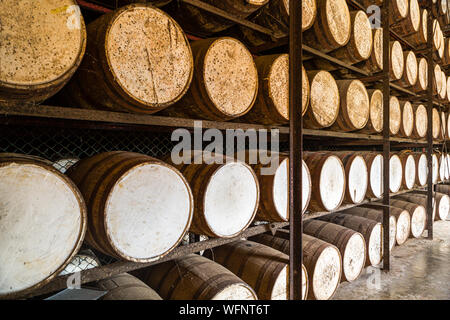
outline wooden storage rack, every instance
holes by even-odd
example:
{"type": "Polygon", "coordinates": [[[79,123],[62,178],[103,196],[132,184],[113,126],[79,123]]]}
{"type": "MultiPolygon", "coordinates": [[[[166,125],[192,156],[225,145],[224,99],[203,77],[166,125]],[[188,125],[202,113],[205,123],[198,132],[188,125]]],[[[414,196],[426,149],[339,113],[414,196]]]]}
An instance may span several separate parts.
{"type": "MultiPolygon", "coordinates": [[[[323,142],[332,138],[332,143],[343,146],[381,146],[384,157],[384,194],[383,198],[384,210],[383,220],[384,234],[384,247],[389,247],[389,205],[390,201],[389,184],[389,155],[392,148],[417,147],[426,148],[429,172],[432,172],[432,155],[433,145],[445,145],[446,141],[432,141],[432,109],[434,105],[445,111],[448,106],[433,100],[432,84],[434,73],[429,71],[429,87],[426,95],[419,95],[389,82],[389,50],[383,50],[384,71],[376,74],[372,74],[302,44],[302,34],[293,30],[301,30],[301,1],[291,1],[290,10],[290,34],[273,34],[271,30],[237,17],[198,0],[179,0],[272,37],[273,41],[256,48],[250,48],[253,53],[258,53],[288,45],[290,57],[290,105],[301,105],[302,97],[301,80],[302,52],[328,61],[352,73],[366,83],[373,83],[383,90],[384,98],[384,135],[373,135],[361,133],[350,133],[305,129],[302,125],[302,116],[291,107],[290,122],[289,126],[269,126],[232,122],[202,121],[203,128],[232,129],[279,129],[280,135],[289,139],[290,161],[290,223],[271,223],[252,226],[235,238],[227,239],[212,239],[194,242],[177,248],[161,259],[150,263],[139,263],[120,261],[81,272],[81,284],[106,278],[113,275],[138,269],[234,241],[266,232],[274,233],[277,229],[290,228],[290,270],[301,270],[302,258],[302,222],[329,213],[323,212],[301,215],[301,168],[295,165],[302,158],[303,141],[316,139],[323,142]],[[394,137],[389,137],[389,97],[391,92],[414,101],[421,101],[426,105],[428,112],[428,126],[427,139],[420,140],[394,137]]],[[[0,124],[4,126],[31,122],[44,126],[58,121],[68,126],[107,129],[120,129],[125,125],[127,129],[149,131],[169,131],[178,127],[194,129],[194,120],[147,115],[139,115],[123,113],[48,106],[23,105],[18,107],[0,107],[0,124]]],[[[429,66],[429,70],[433,70],[432,21],[432,14],[428,16],[428,45],[416,49],[392,31],[383,33],[383,47],[388,48],[391,37],[399,41],[406,47],[427,58],[429,66]]],[[[427,227],[429,240],[433,238],[432,213],[432,196],[433,190],[432,177],[429,173],[427,188],[404,191],[399,193],[410,192],[426,193],[428,197],[427,215],[429,223],[427,227]]],[[[25,297],[38,296],[64,289],[69,275],[58,277],[25,297]]],[[[301,295],[301,272],[290,272],[290,299],[300,300],[301,295]]],[[[389,13],[390,1],[384,1],[381,13],[383,30],[387,30],[389,13]]],[[[111,10],[79,0],[78,4],[86,9],[104,13],[111,10]]],[[[384,250],[383,269],[390,270],[390,250],[384,250]]],[[[365,9],[355,0],[346,0],[351,9],[365,9]]],[[[431,12],[431,0],[420,4],[431,12]]],[[[337,211],[343,210],[358,205],[345,205],[337,211]]],[[[449,34],[450,30],[443,30],[449,34]]],[[[370,199],[362,203],[369,203],[370,199]]]]}

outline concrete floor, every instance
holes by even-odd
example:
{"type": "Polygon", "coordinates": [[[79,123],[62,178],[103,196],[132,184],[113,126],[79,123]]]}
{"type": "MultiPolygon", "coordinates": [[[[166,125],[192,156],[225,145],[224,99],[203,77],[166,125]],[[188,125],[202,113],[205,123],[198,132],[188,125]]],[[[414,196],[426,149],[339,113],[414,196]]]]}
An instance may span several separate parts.
{"type": "Polygon", "coordinates": [[[434,240],[418,239],[409,239],[404,245],[394,247],[391,253],[391,270],[389,274],[372,267],[365,269],[361,277],[352,283],[345,282],[340,285],[333,299],[338,300],[415,300],[419,299],[430,300],[450,300],[450,221],[436,221],[434,225],[434,240]]]}

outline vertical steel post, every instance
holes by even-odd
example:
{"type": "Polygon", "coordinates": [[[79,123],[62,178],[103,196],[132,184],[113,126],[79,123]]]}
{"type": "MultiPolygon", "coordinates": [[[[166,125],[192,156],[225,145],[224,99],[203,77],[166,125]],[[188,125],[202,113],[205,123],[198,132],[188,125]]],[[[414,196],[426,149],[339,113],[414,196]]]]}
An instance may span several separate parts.
{"type": "Polygon", "coordinates": [[[290,239],[289,280],[289,300],[301,300],[302,296],[302,232],[302,193],[301,189],[302,183],[302,107],[302,10],[302,1],[290,0],[289,5],[290,22],[289,41],[289,106],[290,128],[290,146],[289,169],[289,203],[290,239]]]}
{"type": "Polygon", "coordinates": [[[430,4],[427,25],[428,26],[427,35],[427,43],[428,77],[427,100],[426,106],[427,110],[428,125],[427,130],[427,155],[428,167],[427,190],[427,225],[428,239],[433,239],[433,221],[432,214],[433,216],[432,204],[433,192],[432,169],[432,155],[433,147],[432,124],[433,96],[434,71],[433,50],[433,21],[432,4],[430,0],[430,4]]]}
{"type": "Polygon", "coordinates": [[[389,233],[390,227],[390,207],[390,177],[389,173],[390,169],[389,162],[390,164],[390,27],[389,23],[390,5],[390,1],[384,1],[381,12],[382,16],[383,42],[383,69],[382,73],[383,85],[383,159],[384,157],[383,166],[383,237],[383,270],[389,271],[390,267],[389,233]]]}

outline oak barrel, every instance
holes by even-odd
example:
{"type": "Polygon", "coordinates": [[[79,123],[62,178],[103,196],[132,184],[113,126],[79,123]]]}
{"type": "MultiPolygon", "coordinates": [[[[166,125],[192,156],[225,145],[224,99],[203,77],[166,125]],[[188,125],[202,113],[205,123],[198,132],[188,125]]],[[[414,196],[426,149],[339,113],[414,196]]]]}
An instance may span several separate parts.
{"type": "MultiPolygon", "coordinates": [[[[289,295],[288,271],[289,261],[289,256],[280,251],[259,243],[250,241],[238,241],[217,247],[206,252],[206,257],[225,267],[241,279],[252,287],[260,300],[287,300],[289,295]]],[[[304,300],[307,297],[308,285],[307,273],[306,268],[302,265],[302,296],[304,300]]]]}
{"type": "MultiPolygon", "coordinates": [[[[345,210],[342,213],[365,218],[378,222],[382,224],[383,222],[383,211],[371,208],[363,207],[356,207],[345,210]]],[[[389,233],[389,249],[392,250],[396,243],[397,221],[396,217],[390,214],[389,220],[389,224],[390,228],[389,233]]]]}
{"type": "Polygon", "coordinates": [[[438,184],[436,185],[435,186],[435,191],[438,192],[446,194],[450,196],[450,185],[438,184]]]}
{"type": "Polygon", "coordinates": [[[351,25],[351,33],[349,42],[345,46],[330,53],[330,55],[350,64],[354,64],[368,59],[372,53],[373,43],[373,38],[371,25],[367,15],[364,11],[360,10],[358,11],[350,11],[351,25]]]}
{"type": "Polygon", "coordinates": [[[415,184],[416,178],[416,162],[412,153],[413,152],[405,151],[404,152],[400,152],[398,155],[401,161],[403,169],[402,186],[404,188],[409,190],[413,189],[415,184]]]}
{"type": "Polygon", "coordinates": [[[400,107],[402,116],[400,129],[399,134],[400,136],[405,137],[409,137],[412,135],[414,124],[414,112],[412,104],[408,101],[401,101],[400,103],[400,107]]]}
{"type": "Polygon", "coordinates": [[[433,139],[438,139],[440,135],[441,128],[440,117],[439,112],[437,108],[433,108],[432,113],[432,133],[433,139]]]}
{"type": "MultiPolygon", "coordinates": [[[[408,211],[403,209],[391,206],[389,207],[390,215],[390,225],[391,229],[390,233],[391,245],[392,246],[392,241],[397,243],[398,245],[402,245],[409,238],[410,234],[410,227],[411,219],[410,215],[408,211]],[[393,231],[391,221],[396,226],[395,233],[393,231]],[[395,236],[394,240],[392,240],[392,236],[395,236]]],[[[382,223],[383,215],[383,209],[381,206],[377,208],[372,205],[374,204],[367,204],[360,207],[349,209],[348,211],[355,215],[365,217],[376,221],[382,223]]]]}
{"type": "Polygon", "coordinates": [[[151,114],[161,110],[177,102],[187,91],[191,82],[193,73],[193,57],[187,38],[177,23],[163,11],[149,4],[139,3],[126,6],[104,15],[88,25],[88,39],[86,56],[79,70],[60,97],[67,105],[91,109],[98,108],[109,110],[151,114]]]}
{"type": "MultiPolygon", "coordinates": [[[[410,193],[406,194],[398,195],[396,198],[400,200],[406,201],[420,205],[424,207],[425,208],[427,208],[427,196],[423,194],[417,194],[413,193],[411,194],[410,193]]],[[[437,211],[436,200],[434,197],[432,200],[432,211],[433,221],[435,220],[437,211]]]]}
{"type": "Polygon", "coordinates": [[[390,121],[389,125],[390,129],[390,134],[392,135],[396,135],[399,133],[402,121],[402,114],[399,99],[395,96],[391,96],[390,99],[390,121]]]}
{"type": "Polygon", "coordinates": [[[347,228],[334,224],[322,221],[312,219],[304,222],[303,227],[303,232],[308,235],[317,238],[334,245],[339,249],[342,259],[342,272],[341,281],[354,281],[360,276],[365,264],[366,254],[366,249],[364,237],[359,233],[347,228]]]}
{"type": "Polygon", "coordinates": [[[339,90],[340,100],[340,108],[339,113],[333,128],[342,131],[353,131],[361,129],[365,127],[369,120],[370,104],[369,97],[365,85],[359,80],[337,80],[336,82],[339,90]]]}
{"type": "Polygon", "coordinates": [[[435,64],[434,70],[433,85],[433,95],[438,96],[442,89],[442,72],[441,68],[439,64],[435,64]]]}
{"type": "Polygon", "coordinates": [[[0,32],[0,105],[38,104],[57,93],[70,79],[80,64],[86,48],[86,28],[77,2],[73,0],[36,1],[30,0],[16,1],[12,0],[0,1],[0,19],[3,32],[0,32]]]}
{"type": "MultiPolygon", "coordinates": [[[[394,20],[391,26],[394,31],[398,34],[402,36],[406,36],[415,33],[419,32],[421,18],[421,14],[419,5],[418,0],[406,0],[407,5],[409,1],[409,6],[407,16],[403,19],[398,20],[394,20]]],[[[402,6],[401,10],[398,11],[403,13],[404,9],[403,5],[405,0],[395,1],[393,2],[398,4],[396,7],[394,4],[393,9],[400,9],[399,7],[402,6]]]]}
{"type": "Polygon", "coordinates": [[[407,18],[409,10],[409,0],[385,0],[391,2],[390,9],[389,14],[390,12],[389,18],[389,22],[391,25],[396,22],[407,18]]]}
{"type": "MultiPolygon", "coordinates": [[[[227,19],[226,19],[185,2],[177,1],[171,1],[173,2],[163,9],[170,14],[181,26],[187,33],[194,34],[198,36],[205,37],[209,36],[214,33],[220,32],[230,28],[236,23],[227,19]]],[[[244,19],[267,4],[269,0],[203,0],[204,4],[211,5],[228,13],[238,18],[244,19]]]]}
{"type": "Polygon", "coordinates": [[[67,171],[67,175],[76,183],[85,198],[88,209],[89,221],[86,240],[92,247],[112,257],[137,262],[147,262],[156,260],[168,253],[178,245],[191,224],[193,212],[193,197],[187,181],[177,169],[159,160],[146,155],[128,152],[117,151],[102,153],[79,161],[67,171]]]}
{"type": "MultiPolygon", "coordinates": [[[[228,238],[236,236],[248,227],[255,217],[258,208],[260,189],[257,176],[251,167],[245,163],[233,159],[220,154],[206,153],[200,152],[193,152],[185,163],[175,165],[186,178],[193,190],[195,208],[193,222],[189,231],[211,237],[221,237],[228,238]]],[[[172,161],[167,158],[168,163],[172,161]]]]}
{"type": "Polygon", "coordinates": [[[349,42],[351,33],[351,23],[350,12],[346,0],[317,0],[317,16],[312,27],[303,33],[303,42],[309,46],[316,48],[324,52],[329,52],[344,46],[349,42]]]}
{"type": "Polygon", "coordinates": [[[436,205],[437,211],[436,218],[439,217],[441,221],[442,220],[447,221],[445,220],[450,220],[450,197],[448,194],[436,192],[435,195],[436,205]]]}
{"type": "MultiPolygon", "coordinates": [[[[256,164],[251,165],[258,179],[261,193],[259,207],[256,218],[271,222],[285,222],[289,220],[289,205],[288,207],[289,192],[288,188],[289,182],[289,157],[284,154],[278,154],[278,162],[274,164],[278,167],[273,168],[273,163],[263,164],[261,160],[256,164]],[[269,170],[270,166],[274,170],[273,174],[268,174],[263,170],[269,170]]],[[[304,213],[309,205],[311,194],[311,179],[310,172],[305,162],[306,161],[302,161],[302,213],[304,213]]],[[[247,151],[249,152],[256,154],[256,151],[247,151]]]]}
{"type": "Polygon", "coordinates": [[[304,161],[305,161],[310,171],[312,184],[312,191],[309,209],[313,211],[332,211],[338,208],[342,203],[344,199],[346,182],[345,179],[345,171],[344,166],[339,157],[325,152],[317,152],[313,153],[309,152],[303,152],[304,161]]]}
{"type": "Polygon", "coordinates": [[[402,86],[407,88],[412,87],[417,83],[418,79],[418,63],[417,58],[414,52],[412,51],[404,51],[404,69],[402,77],[398,80],[398,83],[402,86]]]}
{"type": "Polygon", "coordinates": [[[420,103],[420,105],[413,106],[414,112],[414,124],[412,133],[412,137],[419,138],[423,138],[425,137],[427,133],[428,123],[428,118],[427,111],[424,105],[420,103]]]}
{"type": "Polygon", "coordinates": [[[365,198],[368,186],[368,182],[369,176],[368,168],[363,156],[359,153],[351,151],[342,151],[340,152],[334,152],[330,153],[340,158],[344,166],[345,172],[346,188],[344,202],[346,203],[357,204],[362,202],[365,198]]]}
{"type": "Polygon", "coordinates": [[[425,229],[426,223],[426,212],[425,208],[421,205],[402,200],[395,199],[391,199],[390,202],[391,206],[397,207],[406,210],[410,213],[411,219],[411,236],[415,238],[419,238],[423,233],[425,229]]]}
{"type": "Polygon", "coordinates": [[[419,31],[411,34],[409,36],[405,36],[405,39],[412,44],[416,46],[419,46],[427,43],[428,33],[427,34],[428,26],[428,11],[425,9],[420,9],[420,18],[419,31]]]}
{"type": "Polygon", "coordinates": [[[403,75],[405,67],[405,63],[403,50],[401,45],[399,41],[391,41],[390,44],[390,54],[391,52],[390,61],[390,77],[392,81],[396,81],[401,79],[403,75]]]}
{"type": "Polygon", "coordinates": [[[447,114],[443,111],[441,111],[440,114],[441,118],[440,135],[439,139],[444,140],[447,136],[447,130],[448,126],[447,121],[447,114]]]}
{"type": "Polygon", "coordinates": [[[369,173],[369,181],[367,189],[367,197],[372,198],[381,198],[383,195],[383,155],[379,153],[373,152],[369,152],[367,153],[362,153],[362,157],[363,157],[366,163],[369,173]]]}
{"type": "Polygon", "coordinates": [[[411,88],[414,92],[418,93],[426,91],[428,87],[428,63],[426,59],[422,57],[418,59],[418,73],[417,80],[414,86],[411,88]]]}
{"type": "Polygon", "coordinates": [[[36,157],[13,154],[0,154],[0,257],[1,261],[0,284],[0,298],[16,298],[44,285],[59,274],[70,262],[81,246],[85,235],[87,219],[86,206],[80,191],[70,179],[62,174],[49,163],[36,157]]]}
{"type": "Polygon", "coordinates": [[[399,191],[402,185],[403,177],[403,172],[404,172],[402,163],[399,156],[396,154],[391,154],[390,161],[389,160],[390,168],[390,190],[393,194],[399,191]]]}
{"type": "Polygon", "coordinates": [[[156,292],[143,282],[137,278],[127,273],[123,273],[98,281],[96,286],[101,290],[107,291],[107,294],[102,297],[101,300],[163,300],[156,292]]]}
{"type": "Polygon", "coordinates": [[[340,107],[340,95],[338,86],[334,78],[329,72],[321,70],[322,71],[308,71],[307,73],[310,85],[310,104],[303,119],[305,127],[316,129],[326,128],[332,126],[335,122],[338,116],[340,107]]]}
{"type": "Polygon", "coordinates": [[[447,160],[447,154],[445,153],[440,153],[439,156],[439,177],[440,181],[447,181],[449,178],[450,169],[447,160]]]}
{"type": "Polygon", "coordinates": [[[252,56],[242,42],[230,37],[221,37],[193,41],[191,46],[194,57],[194,77],[190,88],[187,93],[179,102],[160,113],[163,115],[214,120],[230,120],[245,115],[254,105],[258,91],[258,72],[252,56]]]}
{"type": "Polygon", "coordinates": [[[369,119],[367,123],[366,127],[361,130],[362,132],[373,133],[381,133],[383,129],[383,95],[382,90],[376,89],[374,90],[367,90],[369,97],[370,101],[369,108],[369,119]]]}
{"type": "Polygon", "coordinates": [[[356,65],[366,71],[373,73],[383,70],[383,29],[379,28],[375,28],[377,29],[372,29],[373,37],[373,44],[372,51],[368,59],[365,61],[359,63],[356,65]]]}
{"type": "MultiPolygon", "coordinates": [[[[303,254],[303,263],[307,271],[308,281],[308,300],[328,300],[332,298],[335,293],[340,282],[342,270],[342,259],[339,251],[335,246],[313,237],[303,234],[302,238],[303,254]]],[[[289,255],[289,240],[287,240],[269,235],[261,234],[252,238],[252,241],[258,242],[289,255]]]]}
{"type": "MultiPolygon", "coordinates": [[[[243,122],[267,124],[286,124],[289,120],[289,54],[275,54],[277,55],[260,56],[255,59],[255,63],[258,70],[259,84],[258,83],[259,91],[254,106],[247,114],[240,118],[243,122]]],[[[310,90],[308,77],[303,66],[302,69],[302,114],[304,115],[307,109],[309,102],[309,94],[310,90]]]]}
{"type": "Polygon", "coordinates": [[[190,254],[179,258],[150,267],[139,272],[139,278],[152,288],[165,300],[257,300],[258,298],[256,294],[252,288],[229,270],[217,263],[204,257],[194,254],[190,254]]]}
{"type": "Polygon", "coordinates": [[[434,152],[432,155],[432,183],[436,185],[439,180],[439,164],[437,155],[434,152]]]}
{"type": "Polygon", "coordinates": [[[340,213],[334,213],[329,215],[324,216],[317,218],[320,220],[329,222],[349,228],[362,234],[365,240],[366,246],[366,265],[377,265],[381,262],[382,256],[382,224],[366,218],[340,213]]]}

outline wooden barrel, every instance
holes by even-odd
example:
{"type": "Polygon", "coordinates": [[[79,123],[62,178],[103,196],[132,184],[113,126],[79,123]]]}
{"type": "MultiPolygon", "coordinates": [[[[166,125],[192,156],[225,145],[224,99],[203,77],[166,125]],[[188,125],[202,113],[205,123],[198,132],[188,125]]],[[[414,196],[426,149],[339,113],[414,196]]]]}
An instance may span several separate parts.
{"type": "Polygon", "coordinates": [[[390,25],[394,24],[395,22],[400,21],[407,18],[408,17],[409,7],[409,1],[407,0],[390,0],[391,4],[390,9],[389,21],[390,25]]]}
{"type": "Polygon", "coordinates": [[[70,262],[59,274],[60,276],[74,273],[98,267],[101,265],[100,261],[90,249],[85,250],[81,250],[74,256],[70,262]]]}
{"type": "Polygon", "coordinates": [[[328,153],[318,152],[312,153],[308,152],[304,152],[303,155],[305,161],[311,173],[312,189],[311,199],[309,209],[313,211],[332,211],[338,208],[342,204],[345,194],[345,170],[342,161],[336,156],[328,153]]]}
{"type": "MultiPolygon", "coordinates": [[[[346,210],[342,212],[342,213],[351,215],[361,217],[368,219],[373,220],[382,224],[383,222],[383,210],[365,207],[355,207],[346,210]]],[[[396,217],[390,214],[389,223],[390,228],[389,235],[389,250],[392,250],[396,243],[397,221],[396,217]]]]}
{"type": "Polygon", "coordinates": [[[445,45],[444,52],[444,56],[442,60],[443,66],[446,66],[450,64],[450,38],[446,37],[448,38],[445,38],[445,45]]]}
{"type": "Polygon", "coordinates": [[[423,92],[427,90],[428,86],[428,63],[426,59],[422,57],[418,59],[418,75],[416,83],[412,88],[413,91],[417,93],[423,92]]]}
{"type": "Polygon", "coordinates": [[[432,183],[435,184],[439,181],[439,164],[437,155],[434,152],[432,155],[432,183]]]}
{"type": "Polygon", "coordinates": [[[435,96],[439,95],[440,92],[442,88],[442,71],[440,66],[438,65],[440,64],[435,64],[434,71],[434,75],[433,80],[434,78],[433,85],[433,93],[435,96]]]}
{"type": "MultiPolygon", "coordinates": [[[[405,243],[408,239],[410,235],[410,229],[411,219],[410,215],[408,211],[403,209],[391,206],[389,208],[390,212],[390,216],[395,218],[395,223],[396,227],[395,234],[395,241],[397,245],[401,245],[405,243]]],[[[378,222],[382,223],[382,217],[383,211],[381,207],[379,208],[374,207],[373,208],[371,204],[363,205],[364,208],[374,209],[379,211],[379,215],[374,212],[370,211],[371,213],[367,215],[367,218],[375,220],[378,222]]],[[[391,238],[393,233],[391,228],[390,234],[391,238]]],[[[390,226],[392,226],[391,222],[392,220],[390,218],[390,226]]],[[[358,214],[354,212],[355,215],[360,215],[358,214]]],[[[360,211],[364,213],[366,211],[360,211]]],[[[364,209],[361,207],[357,207],[359,208],[364,209]]]]}
{"type": "MultiPolygon", "coordinates": [[[[391,26],[393,30],[397,33],[402,36],[406,36],[415,33],[419,32],[421,18],[421,14],[419,5],[418,0],[406,0],[409,4],[408,14],[407,14],[406,18],[399,20],[394,20],[391,26]]],[[[399,6],[393,6],[393,8],[399,8],[399,6]]]]}
{"type": "Polygon", "coordinates": [[[330,53],[330,55],[350,64],[354,64],[369,58],[372,52],[373,44],[373,38],[371,25],[366,13],[362,10],[350,12],[351,24],[351,33],[349,42],[345,46],[330,53]]]}
{"type": "Polygon", "coordinates": [[[339,113],[333,128],[342,131],[353,131],[363,129],[367,124],[369,119],[370,103],[368,94],[365,85],[359,80],[338,80],[336,82],[339,90],[340,102],[340,108],[339,113]]]}
{"type": "Polygon", "coordinates": [[[383,129],[383,95],[382,90],[376,89],[374,90],[367,90],[369,97],[370,101],[369,106],[369,118],[366,126],[360,131],[368,133],[381,133],[383,129]]]}
{"type": "Polygon", "coordinates": [[[329,215],[324,216],[317,218],[320,220],[329,222],[340,225],[358,232],[362,234],[365,240],[366,246],[366,265],[378,265],[382,259],[382,224],[366,218],[340,213],[334,213],[329,215]]]}
{"type": "Polygon", "coordinates": [[[443,101],[445,101],[447,97],[447,77],[444,71],[441,71],[441,78],[442,76],[441,85],[441,89],[439,93],[439,98],[443,101]]]}
{"type": "Polygon", "coordinates": [[[37,104],[54,95],[68,82],[80,64],[84,54],[86,45],[86,30],[83,19],[76,1],[72,0],[38,1],[26,0],[18,2],[13,0],[6,0],[0,2],[0,17],[3,32],[0,32],[0,41],[1,45],[0,54],[1,58],[0,77],[0,105],[37,104]]]}
{"type": "Polygon", "coordinates": [[[338,116],[340,107],[340,98],[339,89],[335,80],[329,72],[321,70],[323,71],[311,71],[307,72],[308,77],[310,84],[310,105],[304,117],[304,125],[309,128],[316,129],[326,128],[332,126],[335,122],[338,116]]]}
{"type": "MultiPolygon", "coordinates": [[[[175,165],[186,178],[193,191],[195,207],[194,212],[194,218],[190,230],[197,234],[202,234],[211,237],[221,237],[228,238],[236,236],[248,227],[255,217],[258,208],[260,190],[257,176],[250,166],[243,162],[238,161],[219,154],[211,154],[199,152],[194,152],[189,160],[184,163],[175,165]]],[[[168,163],[172,161],[167,158],[168,163]]]]}
{"type": "Polygon", "coordinates": [[[447,103],[449,103],[450,101],[450,77],[447,77],[447,103]]]}
{"type": "Polygon", "coordinates": [[[439,112],[437,108],[433,108],[432,113],[432,133],[433,139],[437,139],[439,138],[441,129],[440,118],[439,112]]]}
{"type": "MultiPolygon", "coordinates": [[[[221,17],[210,13],[195,6],[183,2],[173,1],[171,4],[164,8],[181,26],[187,33],[203,37],[211,36],[211,34],[226,30],[235,24],[233,21],[221,17]]],[[[258,10],[268,3],[268,0],[241,0],[235,1],[225,0],[205,0],[204,2],[209,5],[216,7],[238,18],[244,19],[254,12],[258,10]]]]}
{"type": "Polygon", "coordinates": [[[324,52],[329,52],[344,46],[349,42],[351,33],[351,23],[350,12],[346,0],[317,0],[317,17],[314,22],[313,27],[303,33],[303,43],[324,52]]]}
{"type": "Polygon", "coordinates": [[[399,133],[401,125],[402,119],[402,114],[399,99],[395,96],[391,96],[390,99],[390,127],[390,131],[391,135],[396,135],[399,133]]]}
{"type": "MultiPolygon", "coordinates": [[[[258,13],[250,18],[250,21],[270,29],[276,34],[278,35],[282,33],[287,34],[289,33],[289,0],[270,0],[268,4],[258,11],[258,13]]],[[[302,2],[302,32],[312,27],[317,15],[317,7],[316,0],[306,0],[302,2]]],[[[244,41],[254,47],[260,46],[269,41],[271,41],[270,37],[240,25],[240,32],[244,41]]]]}
{"type": "Polygon", "coordinates": [[[443,140],[446,138],[447,134],[447,126],[448,128],[447,119],[447,114],[443,111],[440,112],[441,119],[440,134],[439,139],[443,140]]]}
{"type": "Polygon", "coordinates": [[[195,63],[195,71],[192,84],[186,95],[174,105],[159,114],[163,115],[214,120],[230,120],[244,115],[249,112],[256,100],[258,89],[258,72],[252,55],[242,43],[236,39],[228,37],[220,37],[194,41],[191,45],[195,63]]]}
{"type": "Polygon", "coordinates": [[[367,197],[372,198],[381,198],[383,195],[383,155],[379,153],[373,152],[366,153],[362,153],[362,157],[363,157],[366,163],[368,169],[369,175],[369,181],[367,189],[367,197]]]}
{"type": "Polygon", "coordinates": [[[411,217],[411,233],[410,231],[411,236],[415,238],[419,238],[423,233],[425,229],[426,225],[426,209],[421,205],[402,200],[392,199],[390,201],[391,206],[397,207],[408,211],[411,217]]]}
{"type": "Polygon", "coordinates": [[[0,154],[0,209],[1,213],[0,226],[0,255],[1,259],[0,286],[0,298],[16,298],[44,285],[59,274],[73,258],[81,246],[85,235],[87,218],[86,207],[82,196],[77,187],[67,177],[51,166],[35,157],[6,154],[0,154]]]}
{"type": "MultiPolygon", "coordinates": [[[[446,120],[447,125],[446,134],[446,139],[450,139],[450,113],[448,113],[447,118],[447,122],[446,120]]],[[[450,81],[449,81],[448,85],[449,84],[448,88],[450,88],[450,81]]],[[[449,79],[450,80],[450,76],[449,79]]]]}
{"type": "Polygon", "coordinates": [[[157,292],[164,300],[258,300],[257,296],[252,288],[229,270],[217,263],[204,257],[194,254],[190,254],[179,258],[153,266],[140,272],[138,277],[157,292]]]}
{"type": "Polygon", "coordinates": [[[400,152],[398,155],[401,161],[403,169],[402,186],[404,189],[408,189],[409,190],[413,189],[415,184],[416,178],[416,161],[415,161],[413,153],[408,151],[403,151],[405,152],[400,152]]]}
{"type": "MultiPolygon", "coordinates": [[[[232,272],[246,283],[251,286],[260,300],[287,300],[289,289],[288,274],[289,256],[280,251],[259,243],[250,241],[237,241],[207,251],[206,256],[223,266],[232,272]]],[[[302,296],[304,300],[307,297],[308,285],[307,273],[306,268],[302,265],[302,296]]]]}
{"type": "Polygon", "coordinates": [[[415,153],[414,155],[416,166],[416,178],[415,180],[417,185],[421,187],[425,186],[427,183],[428,174],[427,155],[424,153],[415,153]]]}
{"type": "Polygon", "coordinates": [[[116,275],[109,278],[104,279],[97,282],[97,286],[100,290],[107,291],[107,294],[100,299],[103,300],[163,300],[156,292],[143,282],[137,278],[127,273],[121,273],[123,274],[116,275]]]}
{"type": "Polygon", "coordinates": [[[428,118],[427,111],[424,105],[420,104],[421,105],[417,105],[413,106],[414,112],[414,124],[412,133],[412,137],[419,138],[423,138],[425,137],[427,133],[428,123],[428,118]]]}
{"type": "MultiPolygon", "coordinates": [[[[396,197],[397,199],[410,202],[413,203],[423,206],[425,208],[427,208],[427,196],[423,194],[416,194],[412,193],[414,194],[403,194],[396,197]]],[[[432,203],[432,211],[433,221],[435,220],[437,211],[436,203],[435,198],[433,198],[432,203]]]]}
{"type": "Polygon", "coordinates": [[[373,73],[379,72],[379,71],[383,70],[383,29],[379,28],[377,29],[373,29],[373,46],[371,54],[368,60],[362,62],[357,64],[357,66],[366,71],[373,73]]]}
{"type": "Polygon", "coordinates": [[[362,154],[350,151],[344,151],[340,152],[333,152],[329,154],[338,156],[341,160],[344,166],[345,172],[345,177],[346,183],[344,202],[346,203],[357,204],[362,202],[365,198],[368,186],[368,177],[369,175],[368,168],[362,154]]]}
{"type": "Polygon", "coordinates": [[[447,154],[443,153],[442,152],[439,156],[439,177],[440,181],[446,181],[449,179],[449,175],[450,169],[447,160],[447,154]]]}
{"type": "Polygon", "coordinates": [[[393,194],[399,191],[402,185],[403,177],[403,172],[404,172],[402,163],[400,157],[396,154],[391,154],[390,161],[389,160],[390,166],[390,190],[393,194]]]}
{"type": "Polygon", "coordinates": [[[303,232],[313,237],[317,238],[334,245],[339,249],[342,259],[342,272],[341,281],[354,281],[360,276],[365,264],[366,254],[366,249],[364,237],[359,233],[339,225],[317,220],[309,220],[304,222],[303,227],[303,232]]]}
{"type": "Polygon", "coordinates": [[[421,19],[420,17],[419,31],[415,33],[410,34],[410,35],[405,37],[405,39],[413,45],[418,46],[422,45],[427,43],[428,33],[427,34],[428,20],[428,11],[425,9],[421,9],[420,11],[421,19]]]}
{"type": "Polygon", "coordinates": [[[400,106],[402,117],[402,119],[400,128],[399,135],[403,137],[409,137],[412,135],[414,124],[414,111],[412,105],[409,101],[402,101],[400,102],[400,106]]]}
{"type": "MultiPolygon", "coordinates": [[[[289,204],[288,206],[289,191],[288,187],[289,183],[289,157],[284,154],[278,154],[277,168],[271,168],[274,170],[273,174],[267,174],[262,170],[268,170],[272,163],[264,164],[260,161],[256,164],[251,165],[258,179],[261,193],[260,200],[259,209],[257,213],[257,218],[263,220],[271,222],[285,222],[289,220],[289,204]]],[[[306,161],[302,161],[302,213],[304,213],[308,207],[311,195],[311,179],[310,172],[305,162],[306,161]]]]}
{"type": "Polygon", "coordinates": [[[187,91],[191,82],[193,73],[193,57],[187,38],[177,23],[169,16],[159,9],[149,4],[140,3],[126,6],[102,16],[87,26],[88,34],[87,53],[79,70],[60,97],[68,105],[92,109],[97,108],[109,110],[152,114],[165,108],[179,100],[187,91]]]}
{"type": "Polygon", "coordinates": [[[89,221],[86,240],[91,246],[107,255],[120,259],[138,262],[146,262],[153,261],[167,254],[179,244],[191,224],[193,212],[193,196],[186,180],[179,171],[164,162],[148,156],[135,153],[118,151],[103,153],[79,161],[67,171],[67,175],[76,183],[85,198],[88,209],[89,221]]]}
{"type": "MultiPolygon", "coordinates": [[[[307,271],[308,279],[308,300],[330,300],[334,295],[340,282],[342,270],[342,259],[339,251],[335,246],[316,238],[303,234],[302,238],[303,254],[303,263],[307,271]]],[[[269,235],[262,234],[252,238],[252,240],[273,248],[289,255],[289,240],[287,240],[269,235]]]]}
{"type": "Polygon", "coordinates": [[[445,221],[450,219],[450,198],[448,194],[436,192],[435,194],[436,208],[437,211],[436,218],[439,217],[441,221],[442,220],[445,221]]]}
{"type": "Polygon", "coordinates": [[[404,69],[403,74],[401,78],[398,82],[401,86],[408,88],[413,86],[417,83],[418,77],[418,62],[415,53],[412,51],[404,51],[404,69]]]}
{"type": "MultiPolygon", "coordinates": [[[[253,107],[247,114],[240,118],[243,122],[267,124],[286,124],[289,120],[289,54],[275,54],[277,55],[260,56],[255,59],[256,66],[258,70],[259,83],[258,85],[259,89],[257,98],[253,107]]],[[[310,91],[308,77],[303,66],[302,69],[302,114],[304,115],[307,109],[309,102],[309,93],[310,91]]]]}
{"type": "Polygon", "coordinates": [[[446,194],[450,196],[450,185],[435,185],[435,191],[437,192],[446,194]]]}
{"type": "Polygon", "coordinates": [[[403,75],[405,67],[404,55],[402,47],[399,41],[391,41],[390,44],[390,54],[391,52],[390,61],[390,77],[392,81],[396,81],[401,79],[403,75]]]}

